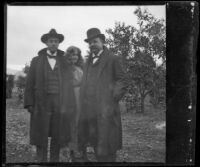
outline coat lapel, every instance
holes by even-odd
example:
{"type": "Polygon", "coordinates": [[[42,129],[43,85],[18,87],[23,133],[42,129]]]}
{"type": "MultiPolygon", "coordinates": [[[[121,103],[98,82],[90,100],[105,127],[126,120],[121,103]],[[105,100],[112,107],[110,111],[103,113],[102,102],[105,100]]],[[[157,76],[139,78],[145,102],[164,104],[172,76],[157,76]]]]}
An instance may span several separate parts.
{"type": "Polygon", "coordinates": [[[62,83],[63,83],[62,79],[63,77],[62,76],[63,72],[62,74],[63,70],[63,67],[61,61],[62,63],[60,55],[57,55],[57,60],[56,61],[58,62],[56,62],[58,66],[58,76],[59,80],[60,94],[60,100],[59,100],[61,103],[62,95],[62,83]]]}
{"type": "MultiPolygon", "coordinates": [[[[101,74],[107,63],[108,55],[108,49],[106,48],[104,48],[104,51],[103,51],[101,56],[103,56],[99,59],[101,59],[99,63],[99,67],[100,66],[97,73],[97,78],[99,78],[101,74]]],[[[89,55],[88,59],[85,64],[84,68],[83,72],[84,71],[82,83],[81,89],[81,93],[82,91],[81,95],[85,94],[83,93],[85,89],[85,85],[87,78],[88,68],[90,64],[91,60],[91,55],[89,55]]]]}
{"type": "Polygon", "coordinates": [[[105,67],[107,63],[108,57],[108,53],[107,48],[105,48],[101,56],[103,56],[99,59],[101,59],[100,62],[99,66],[100,66],[97,74],[97,78],[101,77],[100,76],[100,75],[105,67]]]}
{"type": "Polygon", "coordinates": [[[44,77],[44,82],[46,82],[47,78],[47,68],[46,68],[48,64],[47,65],[48,61],[47,58],[45,55],[41,57],[43,57],[43,62],[45,63],[41,63],[45,65],[43,65],[44,77]]]}
{"type": "Polygon", "coordinates": [[[45,63],[44,65],[45,61],[45,56],[43,55],[39,55],[38,60],[36,66],[37,76],[36,74],[37,79],[36,86],[37,89],[41,89],[45,88],[43,86],[45,79],[46,74],[45,71],[46,71],[45,68],[45,63]]]}
{"type": "Polygon", "coordinates": [[[88,69],[89,64],[90,60],[90,59],[89,57],[84,66],[83,72],[84,71],[83,77],[83,81],[81,82],[85,83],[86,81],[88,69]]]}

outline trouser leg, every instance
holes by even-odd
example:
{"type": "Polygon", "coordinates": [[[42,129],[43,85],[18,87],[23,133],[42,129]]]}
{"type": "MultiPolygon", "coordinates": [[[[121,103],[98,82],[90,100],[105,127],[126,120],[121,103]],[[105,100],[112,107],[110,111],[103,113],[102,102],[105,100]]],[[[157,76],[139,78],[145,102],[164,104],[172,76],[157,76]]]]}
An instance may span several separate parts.
{"type": "Polygon", "coordinates": [[[104,156],[100,155],[97,155],[97,161],[100,162],[115,162],[116,160],[116,154],[110,154],[105,156],[103,155],[104,156]]]}
{"type": "Polygon", "coordinates": [[[50,148],[50,162],[59,162],[59,158],[60,148],[58,142],[53,138],[51,139],[50,148]]]}
{"type": "Polygon", "coordinates": [[[70,119],[71,119],[70,122],[70,133],[71,139],[69,145],[70,150],[72,151],[76,151],[77,149],[77,127],[75,123],[75,115],[72,115],[70,119]]]}
{"type": "Polygon", "coordinates": [[[116,151],[108,151],[106,154],[104,150],[104,153],[102,149],[101,151],[97,149],[99,148],[97,147],[98,146],[94,147],[95,155],[98,162],[115,162],[116,160],[116,151]]]}
{"type": "Polygon", "coordinates": [[[50,111],[51,117],[50,115],[49,130],[49,137],[51,137],[50,144],[50,162],[59,162],[59,156],[60,148],[59,144],[58,139],[55,138],[55,136],[59,136],[58,130],[55,128],[60,124],[58,123],[59,119],[58,114],[57,114],[59,110],[59,98],[58,94],[49,94],[47,97],[47,106],[49,113],[50,111]]]}
{"type": "Polygon", "coordinates": [[[107,162],[107,157],[105,156],[97,156],[97,161],[100,162],[107,162]]]}
{"type": "Polygon", "coordinates": [[[116,160],[116,153],[112,153],[114,154],[110,154],[109,157],[109,161],[111,162],[115,162],[116,160]]]}
{"type": "Polygon", "coordinates": [[[86,162],[89,161],[87,155],[87,147],[85,146],[86,147],[82,147],[81,151],[80,149],[82,156],[82,161],[86,162]]]}
{"type": "Polygon", "coordinates": [[[37,157],[37,161],[40,162],[47,162],[47,146],[38,146],[36,147],[37,157]]]}

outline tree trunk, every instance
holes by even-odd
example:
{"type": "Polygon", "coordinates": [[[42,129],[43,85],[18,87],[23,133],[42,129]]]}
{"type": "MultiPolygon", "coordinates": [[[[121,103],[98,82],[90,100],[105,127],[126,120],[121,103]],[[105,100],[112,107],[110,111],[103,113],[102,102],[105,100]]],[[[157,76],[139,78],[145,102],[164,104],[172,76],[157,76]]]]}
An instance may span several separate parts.
{"type": "Polygon", "coordinates": [[[138,113],[142,113],[143,115],[144,111],[144,102],[145,96],[143,95],[141,95],[140,102],[140,109],[136,112],[138,113]]]}
{"type": "Polygon", "coordinates": [[[141,111],[139,112],[144,113],[144,96],[141,96],[141,111]]]}
{"type": "Polygon", "coordinates": [[[158,97],[158,92],[156,92],[154,97],[154,101],[153,105],[155,109],[159,106],[158,105],[159,101],[158,102],[159,98],[158,100],[159,95],[158,97]]]}

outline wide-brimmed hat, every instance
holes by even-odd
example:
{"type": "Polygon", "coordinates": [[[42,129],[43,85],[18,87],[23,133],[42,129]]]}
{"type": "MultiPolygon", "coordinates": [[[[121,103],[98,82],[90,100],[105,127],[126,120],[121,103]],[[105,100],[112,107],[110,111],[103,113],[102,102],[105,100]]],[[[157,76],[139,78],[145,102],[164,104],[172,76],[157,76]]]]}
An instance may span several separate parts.
{"type": "Polygon", "coordinates": [[[49,33],[42,35],[41,40],[43,43],[46,43],[47,41],[50,37],[54,37],[59,39],[59,43],[60,43],[64,40],[64,36],[62,34],[58,34],[55,29],[51,29],[49,32],[49,33]]]}
{"type": "Polygon", "coordinates": [[[95,38],[98,37],[102,39],[103,39],[104,43],[105,41],[105,35],[101,33],[99,29],[97,28],[92,28],[88,30],[87,33],[87,39],[84,40],[85,42],[89,42],[90,40],[95,38]]]}

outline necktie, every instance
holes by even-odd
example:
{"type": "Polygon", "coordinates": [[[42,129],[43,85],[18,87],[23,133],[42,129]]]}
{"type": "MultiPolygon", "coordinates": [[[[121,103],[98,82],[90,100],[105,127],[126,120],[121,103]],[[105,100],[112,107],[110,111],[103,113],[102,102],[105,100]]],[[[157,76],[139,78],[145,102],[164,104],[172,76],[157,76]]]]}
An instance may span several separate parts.
{"type": "Polygon", "coordinates": [[[92,57],[92,61],[94,65],[98,60],[99,59],[99,55],[96,55],[92,57]]]}
{"type": "Polygon", "coordinates": [[[56,59],[56,56],[54,56],[47,54],[47,56],[51,59],[56,59]]]}

